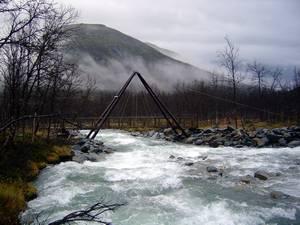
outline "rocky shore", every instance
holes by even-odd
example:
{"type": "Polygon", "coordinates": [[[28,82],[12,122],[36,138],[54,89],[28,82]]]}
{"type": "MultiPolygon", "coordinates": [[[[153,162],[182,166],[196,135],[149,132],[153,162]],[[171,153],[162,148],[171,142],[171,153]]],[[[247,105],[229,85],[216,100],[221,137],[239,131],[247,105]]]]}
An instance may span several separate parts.
{"type": "Polygon", "coordinates": [[[114,152],[112,149],[104,145],[104,143],[98,140],[82,139],[80,139],[76,144],[72,146],[73,155],[72,160],[73,161],[80,163],[82,163],[87,160],[89,161],[93,161],[94,162],[103,159],[104,155],[106,154],[110,154],[114,152]]]}
{"type": "Polygon", "coordinates": [[[266,147],[288,147],[292,148],[295,147],[300,146],[300,127],[293,127],[266,129],[259,128],[252,131],[248,131],[241,129],[235,129],[231,127],[223,128],[193,129],[195,128],[187,129],[186,132],[189,136],[187,138],[181,135],[176,135],[171,128],[162,129],[155,131],[154,130],[146,132],[135,132],[131,134],[135,136],[139,136],[150,137],[160,139],[164,139],[168,141],[180,142],[188,144],[201,145],[213,147],[217,147],[228,146],[239,148],[246,147],[259,147],[257,148],[266,147]]]}

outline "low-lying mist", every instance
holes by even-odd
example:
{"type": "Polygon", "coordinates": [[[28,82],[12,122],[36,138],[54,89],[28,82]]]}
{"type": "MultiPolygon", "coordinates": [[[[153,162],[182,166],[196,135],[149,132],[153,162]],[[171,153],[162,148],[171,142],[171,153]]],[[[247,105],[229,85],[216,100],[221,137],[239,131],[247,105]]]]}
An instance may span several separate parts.
{"type": "Polygon", "coordinates": [[[97,62],[87,53],[81,53],[80,56],[79,67],[82,78],[88,77],[95,78],[97,89],[102,90],[118,90],[134,71],[140,72],[149,84],[163,90],[170,91],[176,83],[183,82],[188,83],[197,80],[209,80],[210,73],[187,64],[177,64],[171,61],[164,60],[147,63],[142,58],[136,57],[128,56],[120,60],[113,59],[97,62]]]}

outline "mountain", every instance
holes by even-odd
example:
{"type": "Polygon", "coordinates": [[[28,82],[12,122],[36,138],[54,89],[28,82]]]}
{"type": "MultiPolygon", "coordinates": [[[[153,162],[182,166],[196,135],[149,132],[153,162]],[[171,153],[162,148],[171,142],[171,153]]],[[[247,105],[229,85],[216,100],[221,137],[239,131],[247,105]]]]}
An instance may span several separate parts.
{"type": "Polygon", "coordinates": [[[175,59],[179,60],[178,57],[179,59],[179,54],[173,51],[163,48],[160,47],[154,44],[149,42],[146,42],[144,43],[151,47],[163,54],[172,58],[175,59]]]}
{"type": "Polygon", "coordinates": [[[191,81],[197,79],[209,79],[209,73],[191,65],[175,59],[160,51],[155,47],[106,26],[98,24],[76,24],[69,26],[72,30],[71,40],[66,44],[65,52],[68,59],[74,61],[78,62],[80,68],[83,74],[94,77],[97,81],[99,89],[118,89],[129,76],[132,71],[138,71],[151,83],[161,88],[165,88],[169,89],[178,82],[187,81],[191,81]]]}

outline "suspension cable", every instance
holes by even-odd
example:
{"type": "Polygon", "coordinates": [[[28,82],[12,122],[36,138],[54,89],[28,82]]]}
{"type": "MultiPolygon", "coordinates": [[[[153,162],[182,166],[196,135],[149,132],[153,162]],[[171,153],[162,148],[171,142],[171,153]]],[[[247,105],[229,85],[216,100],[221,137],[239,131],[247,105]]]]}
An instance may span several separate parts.
{"type": "Polygon", "coordinates": [[[211,95],[204,92],[198,91],[200,90],[195,90],[191,88],[186,88],[189,90],[195,93],[216,99],[220,100],[221,101],[230,103],[238,105],[242,107],[250,108],[254,110],[260,111],[266,113],[266,112],[274,115],[281,116],[281,115],[282,114],[273,112],[266,110],[264,110],[260,108],[253,106],[242,103],[228,99],[223,98],[218,96],[211,95]]]}

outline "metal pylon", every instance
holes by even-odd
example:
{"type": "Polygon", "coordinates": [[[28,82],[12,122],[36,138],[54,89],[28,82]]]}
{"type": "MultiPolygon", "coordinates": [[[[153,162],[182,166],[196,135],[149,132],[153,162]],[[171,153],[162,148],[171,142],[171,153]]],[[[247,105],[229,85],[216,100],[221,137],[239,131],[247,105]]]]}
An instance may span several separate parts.
{"type": "Polygon", "coordinates": [[[98,119],[96,123],[94,128],[88,133],[87,138],[89,138],[94,139],[117,104],[120,100],[130,83],[135,76],[137,76],[140,80],[150,96],[158,107],[164,117],[167,121],[169,125],[177,135],[178,133],[178,128],[182,133],[183,135],[188,136],[185,131],[180,125],[176,119],[163,103],[161,101],[157,96],[149,85],[139,72],[133,72],[126,82],[120,90],[117,95],[115,95],[110,103],[106,108],[98,119]]]}

